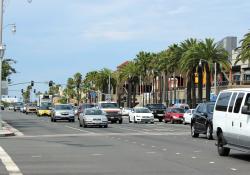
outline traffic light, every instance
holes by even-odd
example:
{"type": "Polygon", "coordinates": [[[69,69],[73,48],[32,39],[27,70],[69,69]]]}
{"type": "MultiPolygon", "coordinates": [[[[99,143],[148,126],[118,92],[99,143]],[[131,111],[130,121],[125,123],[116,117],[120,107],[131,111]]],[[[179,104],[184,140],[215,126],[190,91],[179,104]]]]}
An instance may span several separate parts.
{"type": "Polygon", "coordinates": [[[22,95],[24,92],[24,90],[22,88],[21,91],[22,95]]]}
{"type": "Polygon", "coordinates": [[[35,88],[33,92],[36,93],[36,89],[35,88]]]}
{"type": "Polygon", "coordinates": [[[31,81],[31,85],[33,88],[34,84],[34,81],[31,81]]]}
{"type": "Polygon", "coordinates": [[[49,87],[53,86],[53,81],[49,81],[49,87]]]}

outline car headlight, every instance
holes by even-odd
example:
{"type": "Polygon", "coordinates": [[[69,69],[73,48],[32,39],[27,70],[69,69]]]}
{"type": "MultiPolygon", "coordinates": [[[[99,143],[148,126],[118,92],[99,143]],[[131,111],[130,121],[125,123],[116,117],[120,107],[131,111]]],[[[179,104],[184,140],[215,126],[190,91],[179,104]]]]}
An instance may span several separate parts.
{"type": "Polygon", "coordinates": [[[60,112],[55,112],[55,114],[56,116],[61,115],[60,112]]]}

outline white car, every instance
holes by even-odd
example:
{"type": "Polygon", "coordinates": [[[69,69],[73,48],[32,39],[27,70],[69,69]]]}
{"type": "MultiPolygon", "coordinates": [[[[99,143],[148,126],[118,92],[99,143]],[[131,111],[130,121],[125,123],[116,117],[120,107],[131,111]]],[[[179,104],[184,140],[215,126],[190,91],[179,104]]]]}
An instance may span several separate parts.
{"type": "Polygon", "coordinates": [[[190,109],[185,112],[183,118],[184,116],[184,120],[183,122],[184,126],[186,124],[191,124],[191,120],[193,115],[193,113],[195,109],[190,109]]]}
{"type": "Polygon", "coordinates": [[[80,114],[79,119],[79,126],[81,127],[85,127],[85,128],[89,126],[97,126],[107,128],[108,126],[108,120],[105,113],[102,110],[94,108],[88,108],[84,110],[84,112],[80,114]]]}
{"type": "Polygon", "coordinates": [[[148,123],[152,123],[153,125],[154,121],[154,116],[151,111],[147,108],[143,107],[135,107],[137,108],[133,108],[131,112],[129,114],[129,122],[132,123],[132,122],[137,123],[143,122],[148,123]]]}

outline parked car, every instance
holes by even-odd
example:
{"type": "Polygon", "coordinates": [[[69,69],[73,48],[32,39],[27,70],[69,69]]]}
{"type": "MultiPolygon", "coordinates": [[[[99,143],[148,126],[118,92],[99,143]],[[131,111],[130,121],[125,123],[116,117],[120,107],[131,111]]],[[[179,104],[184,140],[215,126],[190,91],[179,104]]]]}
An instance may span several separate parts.
{"type": "Polygon", "coordinates": [[[26,112],[24,113],[28,114],[26,115],[34,113],[35,115],[37,112],[37,106],[34,104],[27,104],[26,107],[26,112]]]}
{"type": "Polygon", "coordinates": [[[184,117],[183,123],[184,125],[189,124],[191,124],[191,120],[195,109],[190,109],[185,112],[183,117],[184,117]]]}
{"type": "Polygon", "coordinates": [[[133,108],[131,112],[129,114],[129,122],[132,123],[132,122],[137,123],[143,123],[141,122],[148,123],[152,123],[153,125],[154,121],[154,116],[151,111],[147,108],[143,107],[137,107],[133,108]]]}
{"type": "Polygon", "coordinates": [[[102,110],[95,108],[86,108],[83,113],[80,114],[79,121],[79,126],[82,127],[94,126],[103,127],[107,128],[108,126],[108,120],[105,114],[102,110]]]}
{"type": "Polygon", "coordinates": [[[149,110],[153,112],[154,118],[160,119],[159,120],[159,122],[162,122],[163,119],[165,114],[166,108],[167,107],[163,104],[148,104],[144,107],[147,107],[149,110]]]}
{"type": "Polygon", "coordinates": [[[185,111],[183,108],[176,108],[170,107],[172,108],[167,108],[164,119],[165,123],[168,123],[169,122],[173,124],[176,123],[183,123],[184,118],[183,118],[185,111]]]}
{"type": "Polygon", "coordinates": [[[207,102],[203,103],[200,103],[197,107],[193,114],[193,116],[191,122],[191,133],[192,137],[198,137],[200,133],[201,134],[205,134],[208,140],[209,139],[213,139],[213,112],[215,103],[213,102],[207,102]]]}
{"type": "Polygon", "coordinates": [[[66,120],[70,122],[75,122],[75,117],[73,108],[71,104],[57,104],[59,105],[55,105],[52,109],[51,114],[51,122],[56,122],[58,120],[66,120]]]}
{"type": "Polygon", "coordinates": [[[87,103],[85,103],[80,105],[76,114],[79,121],[80,114],[84,112],[85,109],[90,108],[94,108],[95,106],[95,104],[87,103]]]}
{"type": "Polygon", "coordinates": [[[240,151],[249,152],[250,150],[250,88],[246,88],[242,89],[232,89],[221,91],[217,99],[214,111],[213,120],[214,129],[215,137],[217,140],[217,146],[218,152],[220,156],[228,156],[230,152],[230,149],[235,149],[240,151]]]}
{"type": "Polygon", "coordinates": [[[1,110],[4,110],[5,109],[4,105],[1,105],[1,110]]]}

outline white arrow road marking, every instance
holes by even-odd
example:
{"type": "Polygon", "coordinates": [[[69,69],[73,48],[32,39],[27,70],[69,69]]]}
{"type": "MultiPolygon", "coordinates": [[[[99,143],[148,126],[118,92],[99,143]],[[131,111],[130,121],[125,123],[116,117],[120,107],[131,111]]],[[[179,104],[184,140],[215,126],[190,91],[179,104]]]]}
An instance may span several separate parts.
{"type": "Polygon", "coordinates": [[[10,175],[23,175],[18,167],[11,158],[0,145],[0,158],[2,161],[2,162],[4,165],[9,174],[10,175]]]}

